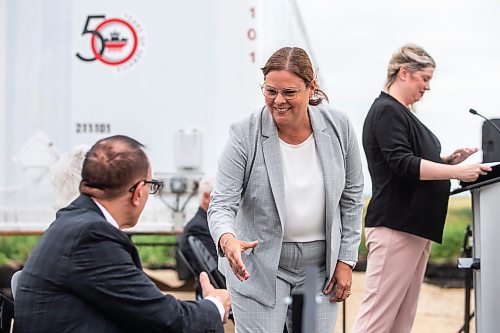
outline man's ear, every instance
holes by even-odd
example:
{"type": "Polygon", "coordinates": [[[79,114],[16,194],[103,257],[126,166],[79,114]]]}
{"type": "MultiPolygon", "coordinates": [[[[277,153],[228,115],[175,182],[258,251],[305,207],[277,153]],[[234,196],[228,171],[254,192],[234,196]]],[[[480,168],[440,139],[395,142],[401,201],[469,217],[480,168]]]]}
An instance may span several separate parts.
{"type": "Polygon", "coordinates": [[[210,205],[210,192],[206,192],[201,195],[201,200],[200,207],[204,209],[204,210],[208,210],[208,206],[210,205]]]}
{"type": "Polygon", "coordinates": [[[136,188],[132,194],[131,202],[133,206],[138,206],[141,204],[142,196],[145,195],[146,192],[142,190],[144,186],[146,186],[147,185],[143,182],[142,182],[138,184],[136,188]]]}
{"type": "Polygon", "coordinates": [[[210,202],[210,192],[206,192],[204,193],[203,193],[202,197],[203,203],[207,205],[207,208],[210,202]]]}

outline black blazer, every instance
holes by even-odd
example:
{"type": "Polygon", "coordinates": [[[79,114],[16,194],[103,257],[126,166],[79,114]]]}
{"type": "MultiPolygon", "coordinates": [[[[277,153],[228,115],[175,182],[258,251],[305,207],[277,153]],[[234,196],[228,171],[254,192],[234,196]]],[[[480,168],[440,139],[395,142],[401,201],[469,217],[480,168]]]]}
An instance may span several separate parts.
{"type": "Polygon", "coordinates": [[[419,180],[421,158],[439,163],[443,163],[440,153],[441,149],[440,143],[436,136],[423,124],[417,119],[413,113],[391,96],[381,91],[380,96],[373,103],[366,117],[363,129],[363,144],[372,181],[372,198],[368,206],[365,222],[365,227],[372,227],[383,226],[412,234],[441,243],[443,231],[447,210],[450,185],[449,180],[429,181],[419,180]]]}
{"type": "Polygon", "coordinates": [[[82,195],[71,204],[57,213],[57,217],[44,234],[30,256],[20,277],[15,302],[15,332],[173,332],[223,332],[222,322],[216,306],[211,301],[181,302],[170,296],[164,296],[142,271],[141,264],[136,248],[125,234],[108,223],[95,203],[88,196],[82,195]]]}

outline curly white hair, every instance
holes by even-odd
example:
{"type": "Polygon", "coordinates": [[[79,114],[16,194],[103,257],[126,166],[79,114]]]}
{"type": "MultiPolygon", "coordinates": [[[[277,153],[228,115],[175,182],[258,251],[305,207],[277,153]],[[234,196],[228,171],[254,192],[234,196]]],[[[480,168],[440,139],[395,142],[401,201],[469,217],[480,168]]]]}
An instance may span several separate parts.
{"type": "Polygon", "coordinates": [[[64,207],[73,201],[79,194],[79,187],[81,180],[81,172],[84,159],[90,147],[86,145],[78,145],[68,152],[64,153],[56,163],[51,167],[50,174],[51,181],[55,189],[55,208],[58,209],[64,207]]]}

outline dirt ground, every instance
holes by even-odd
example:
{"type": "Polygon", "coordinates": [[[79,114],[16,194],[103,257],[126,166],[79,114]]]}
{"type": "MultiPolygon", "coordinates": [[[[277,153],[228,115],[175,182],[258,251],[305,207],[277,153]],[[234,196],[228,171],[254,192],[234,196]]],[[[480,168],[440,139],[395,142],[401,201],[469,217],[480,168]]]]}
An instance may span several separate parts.
{"type": "MultiPolygon", "coordinates": [[[[412,332],[417,333],[457,333],[463,325],[464,321],[464,305],[465,293],[464,289],[458,288],[449,289],[437,287],[429,284],[424,284],[420,297],[415,321],[412,332]]],[[[364,273],[360,272],[353,272],[353,281],[352,294],[346,304],[346,332],[350,332],[351,327],[358,311],[363,296],[364,288],[364,273]]],[[[179,285],[175,271],[155,271],[162,279],[166,279],[170,285],[179,285]]],[[[185,300],[192,300],[194,297],[194,292],[172,292],[177,298],[185,300]]],[[[332,333],[343,333],[342,316],[342,307],[340,307],[336,330],[332,333]]],[[[225,333],[234,333],[234,326],[231,322],[225,325],[225,333]]],[[[474,327],[474,321],[472,319],[470,333],[475,332],[474,327]]],[[[473,311],[474,300],[472,294],[471,299],[471,306],[473,311]]]]}

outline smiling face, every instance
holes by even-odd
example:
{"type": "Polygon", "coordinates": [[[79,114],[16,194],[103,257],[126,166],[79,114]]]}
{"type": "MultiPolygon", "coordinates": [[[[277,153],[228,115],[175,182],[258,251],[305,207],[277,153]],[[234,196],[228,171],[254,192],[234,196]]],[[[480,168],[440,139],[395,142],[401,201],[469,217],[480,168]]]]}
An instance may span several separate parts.
{"type": "Polygon", "coordinates": [[[286,70],[270,71],[266,76],[263,89],[272,92],[269,94],[264,91],[265,101],[267,106],[278,128],[285,126],[298,127],[304,124],[308,124],[309,120],[307,110],[309,100],[313,93],[315,88],[315,82],[313,79],[308,86],[298,75],[286,70]],[[277,90],[279,91],[275,97],[268,97],[277,90]],[[295,97],[293,97],[293,91],[297,92],[295,97]]]}

